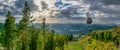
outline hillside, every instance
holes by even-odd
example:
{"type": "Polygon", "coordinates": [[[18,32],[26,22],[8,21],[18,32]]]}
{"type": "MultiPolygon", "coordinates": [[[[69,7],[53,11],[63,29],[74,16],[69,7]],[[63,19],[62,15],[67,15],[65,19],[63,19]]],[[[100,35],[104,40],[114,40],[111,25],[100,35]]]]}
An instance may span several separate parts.
{"type": "MultiPolygon", "coordinates": [[[[97,30],[90,33],[90,35],[86,36],[88,35],[81,37],[79,37],[77,41],[70,41],[69,40],[68,45],[64,45],[64,50],[120,50],[120,45],[116,45],[118,44],[113,40],[115,36],[118,36],[118,39],[120,38],[120,27],[116,27],[118,28],[115,28],[107,30],[97,30]],[[95,39],[93,35],[93,34],[96,35],[98,35],[98,39],[95,39]],[[105,34],[103,34],[104,36],[101,35],[101,32],[105,34]],[[111,34],[112,34],[112,36],[108,36],[111,34]],[[112,33],[109,33],[110,32],[112,33]],[[116,32],[116,33],[115,34],[115,32],[116,32]],[[107,34],[107,35],[106,36],[106,34],[107,34]],[[108,39],[108,37],[109,37],[109,38],[108,39]],[[106,39],[105,40],[105,38],[106,38],[106,39]]],[[[119,41],[120,43],[120,40],[117,41],[119,41]]],[[[58,50],[60,49],[55,49],[58,50]]]]}
{"type": "Polygon", "coordinates": [[[91,32],[90,35],[83,37],[82,37],[78,39],[79,43],[82,43],[83,47],[84,45],[85,50],[119,50],[120,48],[120,27],[118,27],[113,29],[107,30],[100,30],[91,32]]]}

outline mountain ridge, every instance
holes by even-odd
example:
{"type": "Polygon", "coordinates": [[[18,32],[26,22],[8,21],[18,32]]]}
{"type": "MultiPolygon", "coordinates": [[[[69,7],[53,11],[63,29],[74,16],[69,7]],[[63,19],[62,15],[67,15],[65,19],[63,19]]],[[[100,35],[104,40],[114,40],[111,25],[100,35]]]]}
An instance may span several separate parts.
{"type": "MultiPolygon", "coordinates": [[[[89,32],[89,28],[91,28],[93,30],[102,30],[111,29],[115,27],[117,27],[117,25],[110,25],[96,24],[92,24],[90,25],[81,23],[79,24],[70,24],[72,23],[62,24],[58,23],[56,24],[46,24],[48,29],[51,29],[56,31],[56,33],[60,33],[73,34],[87,34],[89,32]]],[[[39,28],[41,24],[36,23],[33,25],[37,28],[39,28]]]]}

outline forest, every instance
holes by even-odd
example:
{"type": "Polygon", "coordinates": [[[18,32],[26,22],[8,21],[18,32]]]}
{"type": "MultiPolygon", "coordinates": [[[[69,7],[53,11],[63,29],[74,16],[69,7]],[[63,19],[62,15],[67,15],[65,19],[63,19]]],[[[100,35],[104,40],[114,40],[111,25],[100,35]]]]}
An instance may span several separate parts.
{"type": "Polygon", "coordinates": [[[4,24],[0,23],[0,50],[119,50],[120,48],[120,27],[118,27],[108,30],[101,30],[91,31],[88,35],[82,36],[80,36],[76,39],[78,40],[73,40],[73,35],[71,34],[58,34],[53,30],[51,30],[46,27],[45,18],[43,19],[42,26],[38,27],[40,28],[35,28],[34,25],[34,20],[29,20],[33,17],[31,16],[30,15],[30,8],[28,3],[26,2],[25,1],[23,13],[23,17],[22,18],[18,24],[19,25],[16,25],[14,16],[12,14],[9,10],[6,15],[6,19],[4,24]]]}
{"type": "Polygon", "coordinates": [[[55,50],[55,48],[58,48],[62,50],[64,49],[64,45],[68,43],[67,42],[72,40],[72,36],[71,35],[61,34],[57,35],[59,34],[55,34],[54,30],[50,30],[46,28],[45,20],[44,22],[43,22],[41,27],[39,28],[35,28],[32,22],[34,21],[29,21],[31,20],[29,19],[33,17],[30,17],[30,9],[28,4],[27,3],[26,1],[24,5],[25,6],[23,12],[23,17],[21,21],[19,22],[18,27],[15,23],[15,19],[13,15],[12,15],[10,11],[8,11],[8,13],[6,15],[6,19],[4,24],[3,26],[1,22],[1,26],[0,29],[1,27],[0,34],[0,46],[2,50],[55,50]]]}

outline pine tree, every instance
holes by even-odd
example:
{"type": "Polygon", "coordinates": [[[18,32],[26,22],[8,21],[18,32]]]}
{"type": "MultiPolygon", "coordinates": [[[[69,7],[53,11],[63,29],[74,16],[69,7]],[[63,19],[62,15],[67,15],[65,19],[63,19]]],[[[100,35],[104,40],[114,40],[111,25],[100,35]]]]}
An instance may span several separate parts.
{"type": "Polygon", "coordinates": [[[29,20],[30,18],[30,10],[29,6],[27,2],[25,2],[23,13],[23,15],[22,19],[19,24],[19,32],[21,35],[22,46],[22,50],[29,50],[29,47],[30,35],[28,32],[28,26],[30,22],[29,20]]]}
{"type": "Polygon", "coordinates": [[[12,15],[10,11],[7,12],[9,13],[7,13],[4,27],[5,33],[5,37],[4,41],[5,39],[4,44],[7,50],[13,50],[13,41],[15,34],[16,27],[15,24],[15,19],[12,15]]]}
{"type": "Polygon", "coordinates": [[[38,40],[38,35],[37,31],[36,31],[34,26],[32,25],[30,29],[31,36],[30,49],[31,50],[37,50],[38,40]]]}
{"type": "Polygon", "coordinates": [[[61,50],[64,50],[64,46],[65,42],[64,44],[65,40],[65,35],[64,34],[60,34],[58,35],[57,35],[56,39],[56,43],[57,47],[61,50]]]}
{"type": "Polygon", "coordinates": [[[51,50],[55,50],[54,40],[54,36],[55,32],[56,31],[52,30],[51,41],[51,50]]]}
{"type": "Polygon", "coordinates": [[[29,6],[27,2],[25,2],[23,13],[23,15],[22,19],[19,24],[19,29],[21,30],[25,29],[23,30],[27,30],[28,24],[29,24],[30,14],[30,10],[29,6]]]}
{"type": "Polygon", "coordinates": [[[46,22],[45,24],[46,20],[45,22],[46,18],[43,18],[42,27],[43,38],[44,42],[43,40],[44,44],[44,46],[43,50],[45,50],[45,45],[46,41],[45,43],[46,37],[45,38],[46,34],[46,22]]]}
{"type": "Polygon", "coordinates": [[[69,39],[67,40],[72,41],[73,39],[73,34],[70,34],[69,37],[69,39]]]}
{"type": "Polygon", "coordinates": [[[43,50],[55,50],[54,41],[54,30],[50,30],[52,31],[46,33],[46,39],[44,48],[46,48],[43,50]]]}

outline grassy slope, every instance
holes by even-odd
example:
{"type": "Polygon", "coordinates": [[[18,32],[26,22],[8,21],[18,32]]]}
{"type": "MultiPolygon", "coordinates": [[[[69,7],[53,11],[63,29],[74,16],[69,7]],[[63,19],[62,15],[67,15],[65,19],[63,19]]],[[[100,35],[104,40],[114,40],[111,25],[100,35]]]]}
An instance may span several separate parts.
{"type": "MultiPolygon", "coordinates": [[[[115,47],[113,42],[104,42],[93,39],[89,36],[84,37],[80,38],[79,37],[78,41],[69,42],[68,46],[68,48],[66,44],[65,47],[64,49],[67,50],[117,50],[117,48],[115,47]],[[92,41],[90,45],[88,42],[88,39],[92,39],[90,40],[92,41]]],[[[57,50],[59,50],[58,48],[57,50]]]]}
{"type": "Polygon", "coordinates": [[[113,42],[104,42],[97,40],[93,39],[89,36],[85,36],[87,37],[81,38],[80,37],[79,42],[83,44],[85,49],[86,50],[117,50],[117,46],[116,48],[113,42]],[[88,42],[88,39],[91,39],[91,43],[88,42]]]}
{"type": "MultiPolygon", "coordinates": [[[[64,50],[84,50],[80,42],[76,41],[71,41],[73,42],[69,42],[67,46],[66,44],[64,47],[64,50]]],[[[55,50],[61,50],[57,48],[56,48],[55,50]]]]}
{"type": "MultiPolygon", "coordinates": [[[[84,36],[86,37],[82,37],[77,40],[79,41],[69,42],[68,48],[65,47],[65,50],[120,50],[120,45],[118,48],[116,47],[114,42],[108,42],[97,40],[93,38],[90,36],[84,36]],[[91,39],[91,42],[88,41],[88,39],[91,39]]],[[[95,32],[103,32],[110,31],[114,34],[112,35],[115,35],[114,31],[116,28],[115,29],[105,30],[100,30],[95,32]]],[[[117,32],[120,32],[120,27],[118,27],[117,30],[117,32]]]]}
{"type": "Polygon", "coordinates": [[[65,49],[66,50],[83,50],[83,46],[81,45],[82,44],[77,41],[73,41],[75,42],[69,42],[68,46],[68,48],[66,44],[65,49]]]}

